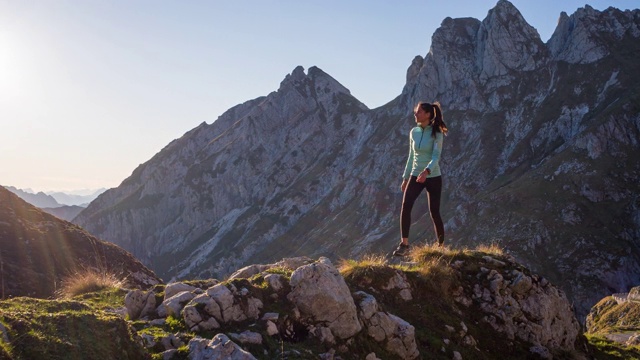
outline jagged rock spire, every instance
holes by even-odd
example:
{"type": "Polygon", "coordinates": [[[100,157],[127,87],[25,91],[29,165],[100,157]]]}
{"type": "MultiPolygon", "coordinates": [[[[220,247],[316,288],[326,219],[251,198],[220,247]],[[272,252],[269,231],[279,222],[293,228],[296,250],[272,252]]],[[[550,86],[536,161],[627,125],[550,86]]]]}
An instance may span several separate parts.
{"type": "Polygon", "coordinates": [[[614,41],[619,41],[627,35],[636,38],[640,37],[640,21],[637,10],[624,12],[614,8],[609,8],[602,12],[596,10],[587,4],[584,8],[580,8],[569,17],[566,12],[561,13],[556,29],[547,44],[554,60],[583,64],[592,63],[601,59],[609,54],[609,42],[614,41]]]}

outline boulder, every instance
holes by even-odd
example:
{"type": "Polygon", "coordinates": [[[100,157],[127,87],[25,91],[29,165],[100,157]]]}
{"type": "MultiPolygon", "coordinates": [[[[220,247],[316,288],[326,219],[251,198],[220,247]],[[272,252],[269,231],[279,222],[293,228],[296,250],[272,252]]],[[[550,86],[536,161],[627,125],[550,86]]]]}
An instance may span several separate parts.
{"type": "Polygon", "coordinates": [[[261,334],[247,330],[239,334],[234,333],[230,333],[229,336],[235,340],[243,344],[255,344],[259,345],[262,344],[262,338],[261,334]]]}
{"type": "Polygon", "coordinates": [[[353,336],[361,330],[361,326],[357,318],[357,310],[349,289],[344,279],[328,259],[322,257],[318,262],[296,268],[291,277],[290,283],[292,290],[286,297],[299,309],[304,322],[311,324],[325,324],[337,338],[346,339],[353,336]]]}
{"type": "Polygon", "coordinates": [[[124,301],[127,313],[130,319],[133,320],[149,315],[155,308],[155,293],[151,291],[147,292],[137,289],[128,292],[125,296],[124,301]]]}
{"type": "Polygon", "coordinates": [[[229,276],[229,280],[233,279],[242,278],[249,278],[267,270],[272,266],[268,265],[254,264],[240,269],[235,272],[229,276]]]}
{"type": "Polygon", "coordinates": [[[262,300],[249,296],[249,292],[245,287],[237,291],[232,285],[233,291],[224,284],[217,284],[210,288],[205,292],[199,295],[191,294],[191,298],[185,299],[190,300],[183,310],[183,317],[187,325],[192,330],[210,330],[220,328],[220,324],[234,322],[240,322],[249,319],[258,319],[263,305],[262,300]]]}
{"type": "Polygon", "coordinates": [[[415,328],[410,324],[404,320],[392,314],[380,311],[376,299],[371,295],[361,291],[354,294],[358,300],[359,313],[360,318],[363,322],[368,335],[381,344],[389,351],[397,355],[402,359],[414,359],[418,357],[419,353],[415,339],[415,328]]]}
{"type": "Polygon", "coordinates": [[[257,360],[254,356],[248,352],[245,351],[223,334],[217,334],[210,340],[199,337],[196,337],[191,340],[188,345],[189,349],[189,360],[257,360]]]}
{"type": "Polygon", "coordinates": [[[166,300],[181,292],[187,291],[192,292],[194,292],[197,288],[193,286],[182,283],[172,283],[165,286],[165,293],[164,300],[166,300]]]}
{"type": "Polygon", "coordinates": [[[413,299],[413,297],[411,293],[411,289],[405,274],[401,270],[396,270],[395,274],[391,277],[389,281],[386,285],[382,287],[384,291],[387,290],[398,289],[400,298],[406,301],[409,301],[413,299]]]}
{"type": "Polygon", "coordinates": [[[180,316],[183,307],[191,300],[195,297],[195,294],[188,291],[184,291],[177,294],[166,300],[158,307],[157,312],[160,317],[166,317],[170,315],[176,317],[180,316]]]}
{"type": "Polygon", "coordinates": [[[267,283],[271,289],[272,289],[276,292],[280,291],[284,286],[283,283],[285,281],[282,275],[276,274],[269,274],[264,277],[264,279],[267,283]]]}

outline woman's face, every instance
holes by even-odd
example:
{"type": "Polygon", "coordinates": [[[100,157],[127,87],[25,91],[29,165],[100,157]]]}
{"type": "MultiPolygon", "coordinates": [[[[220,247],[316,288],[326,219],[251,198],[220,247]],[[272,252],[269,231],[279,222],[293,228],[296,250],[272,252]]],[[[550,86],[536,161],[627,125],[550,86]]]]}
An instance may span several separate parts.
{"type": "Polygon", "coordinates": [[[429,122],[431,115],[424,110],[421,106],[417,106],[414,111],[415,122],[421,125],[425,125],[429,122]]]}

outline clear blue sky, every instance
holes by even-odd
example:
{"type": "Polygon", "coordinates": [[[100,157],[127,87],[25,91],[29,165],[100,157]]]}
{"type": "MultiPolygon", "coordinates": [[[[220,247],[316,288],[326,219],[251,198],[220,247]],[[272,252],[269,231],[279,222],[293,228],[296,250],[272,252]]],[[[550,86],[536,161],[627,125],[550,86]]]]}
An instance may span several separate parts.
{"type": "MultiPolygon", "coordinates": [[[[471,17],[483,20],[497,1],[479,0],[418,1],[346,0],[303,1],[297,0],[214,1],[116,0],[0,0],[0,184],[39,190],[66,190],[117,186],[140,164],[149,159],[171,141],[203,122],[211,123],[230,107],[277,90],[282,79],[297,66],[318,66],[348,88],[352,94],[371,108],[379,107],[399,95],[405,82],[406,71],[414,56],[428,53],[432,34],[445,17],[471,17]]],[[[571,14],[586,4],[586,0],[513,0],[512,2],[546,42],[554,30],[561,11],[571,14]]],[[[590,1],[589,5],[601,11],[612,5],[623,10],[638,8],[638,0],[590,1]]]]}

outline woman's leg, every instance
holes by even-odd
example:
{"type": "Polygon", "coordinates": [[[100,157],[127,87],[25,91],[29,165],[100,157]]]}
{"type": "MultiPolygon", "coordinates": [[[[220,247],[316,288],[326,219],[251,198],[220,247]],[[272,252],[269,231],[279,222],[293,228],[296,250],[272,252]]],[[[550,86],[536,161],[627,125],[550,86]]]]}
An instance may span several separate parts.
{"type": "Polygon", "coordinates": [[[415,176],[411,176],[411,177],[407,186],[404,193],[401,211],[401,236],[403,240],[403,243],[405,243],[405,239],[408,239],[411,222],[411,212],[415,201],[424,187],[424,184],[418,183],[415,176]]]}
{"type": "Polygon", "coordinates": [[[437,241],[439,245],[443,245],[444,239],[444,228],[442,219],[440,213],[440,206],[442,186],[442,176],[437,176],[439,177],[427,178],[425,183],[426,187],[429,206],[430,214],[433,222],[437,237],[437,241]]]}

